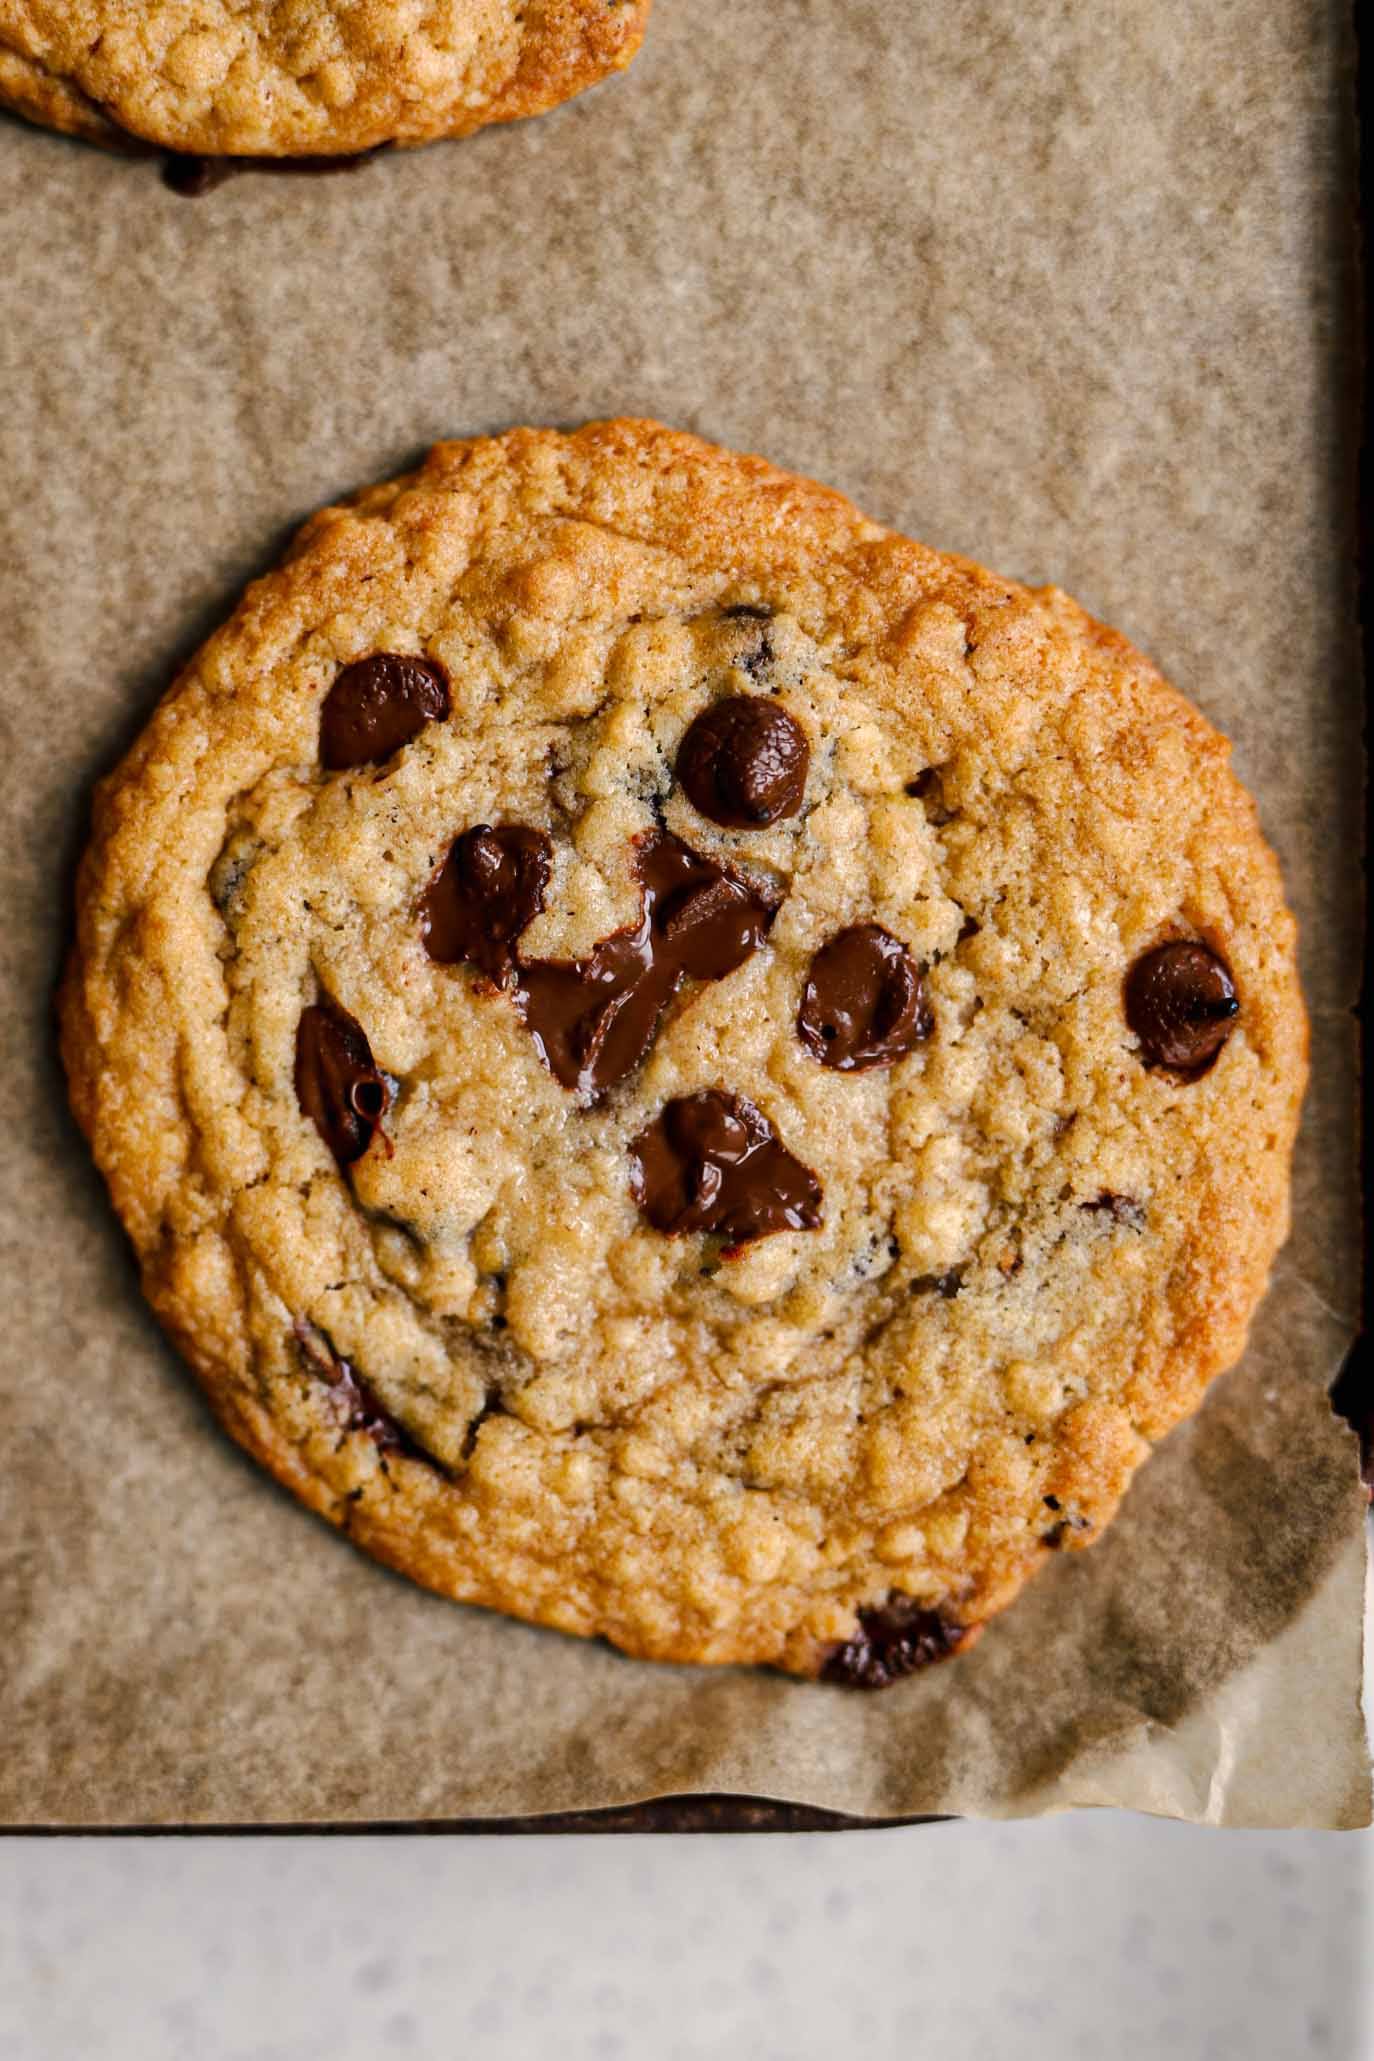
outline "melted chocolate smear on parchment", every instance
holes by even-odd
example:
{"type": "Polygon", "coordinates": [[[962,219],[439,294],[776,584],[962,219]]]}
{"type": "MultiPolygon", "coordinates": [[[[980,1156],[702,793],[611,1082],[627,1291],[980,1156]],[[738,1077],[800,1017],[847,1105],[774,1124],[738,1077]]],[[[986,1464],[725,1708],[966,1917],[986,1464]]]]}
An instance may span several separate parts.
{"type": "Polygon", "coordinates": [[[162,180],[166,187],[181,198],[203,198],[234,177],[249,173],[287,174],[313,176],[355,172],[371,162],[390,146],[382,145],[370,151],[351,154],[325,154],[303,157],[243,156],[219,156],[168,152],[163,161],[162,180]]]}

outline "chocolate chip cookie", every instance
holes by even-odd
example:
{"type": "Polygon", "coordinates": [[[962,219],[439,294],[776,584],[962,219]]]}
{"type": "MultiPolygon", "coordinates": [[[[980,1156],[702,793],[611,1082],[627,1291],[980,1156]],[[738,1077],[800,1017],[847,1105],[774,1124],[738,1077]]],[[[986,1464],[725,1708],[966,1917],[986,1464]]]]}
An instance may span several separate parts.
{"type": "Polygon", "coordinates": [[[319,514],[184,672],[98,798],[60,1016],[73,1102],[137,1251],[148,1296],[235,1437],[363,1548],[445,1594],[661,1659],[750,1662],[875,1687],[962,1648],[1040,1565],[1099,1536],[1139,1463],[1238,1354],[1287,1220],[1288,1164],[1305,1074],[1306,1029],[1281,881],[1220,737],[1130,646],[1053,589],[1035,592],[879,528],[832,491],[646,422],[440,445],[416,473],[319,514]]]}
{"type": "Polygon", "coordinates": [[[45,125],[117,148],[159,148],[214,157],[316,157],[358,154],[386,144],[415,145],[546,111],[630,63],[643,34],[651,0],[295,0],[139,0],[0,0],[0,103],[45,125]]]}

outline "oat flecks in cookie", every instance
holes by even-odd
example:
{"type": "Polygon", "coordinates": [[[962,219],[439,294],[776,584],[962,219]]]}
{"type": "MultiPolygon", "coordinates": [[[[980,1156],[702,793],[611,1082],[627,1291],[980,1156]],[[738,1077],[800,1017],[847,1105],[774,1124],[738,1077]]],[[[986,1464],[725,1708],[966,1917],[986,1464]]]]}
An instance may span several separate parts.
{"type": "Polygon", "coordinates": [[[1305,1072],[1305,1028],[1280,880],[1219,737],[1136,655],[1054,591],[1035,594],[881,530],[827,490],[647,423],[441,445],[418,472],[316,522],[187,671],[98,802],[61,1018],[74,1103],[140,1255],[147,1292],[244,1443],[355,1540],[444,1593],[665,1659],[768,1662],[804,1675],[881,1683],[970,1639],[1039,1565],[1100,1535],[1138,1463],[1238,1352],[1287,1220],[1287,1164],[1305,1072]],[[391,702],[325,765],[326,704],[352,666],[411,653],[435,670],[391,702]],[[693,725],[740,698],[759,759],[689,792],[693,725]],[[363,1391],[301,1368],[292,1315],[304,1312],[363,1391]],[[782,710],[806,746],[791,757],[756,706],[782,710]],[[360,581],[379,642],[359,647],[360,581]],[[404,1425],[430,1460],[375,1432],[404,1425]]]}
{"type": "MultiPolygon", "coordinates": [[[[0,103],[38,122],[121,149],[146,145],[197,159],[309,158],[341,161],[390,143],[413,145],[544,112],[630,64],[644,34],[652,0],[417,0],[370,0],[369,6],[319,4],[303,31],[301,9],[242,5],[240,0],[145,0],[134,10],[123,0],[0,0],[0,103]]],[[[184,176],[193,184],[206,175],[189,163],[184,176]]]]}

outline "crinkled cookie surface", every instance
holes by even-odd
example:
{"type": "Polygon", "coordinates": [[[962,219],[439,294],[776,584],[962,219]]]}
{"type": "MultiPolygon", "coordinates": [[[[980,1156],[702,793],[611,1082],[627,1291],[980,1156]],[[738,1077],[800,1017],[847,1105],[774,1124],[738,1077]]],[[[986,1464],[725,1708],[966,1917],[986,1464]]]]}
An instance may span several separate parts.
{"type": "Polygon", "coordinates": [[[41,123],[117,147],[138,145],[211,155],[315,156],[360,153],[388,143],[414,145],[546,111],[631,62],[644,31],[651,0],[0,0],[0,102],[41,123]]]}
{"type": "Polygon", "coordinates": [[[447,1594],[663,1659],[749,1661],[873,1685],[962,1647],[1042,1562],[1101,1533],[1138,1463],[1238,1353],[1286,1224],[1288,1163],[1305,1073],[1306,1030],[1280,879],[1219,735],[1126,644],[1053,589],[1035,593],[883,530],[825,489],[646,422],[439,445],[416,473],[319,514],[184,672],[98,798],[61,1018],[74,1104],[139,1255],[147,1294],[237,1439],[371,1553],[447,1594]]]}

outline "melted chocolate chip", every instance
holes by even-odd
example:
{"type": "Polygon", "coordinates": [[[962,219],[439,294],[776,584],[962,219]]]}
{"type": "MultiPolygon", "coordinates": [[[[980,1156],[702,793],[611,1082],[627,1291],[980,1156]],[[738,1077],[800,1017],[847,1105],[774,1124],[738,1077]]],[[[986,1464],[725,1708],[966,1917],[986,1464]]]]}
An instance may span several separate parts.
{"type": "Polygon", "coordinates": [[[515,972],[518,936],[542,909],[550,868],[551,840],[541,831],[512,823],[500,826],[476,825],[458,837],[420,902],[421,933],[430,957],[441,963],[472,963],[499,985],[508,985],[515,972]]]}
{"type": "Polygon", "coordinates": [[[345,1361],[339,1361],[337,1375],[333,1385],[348,1430],[364,1432],[381,1450],[395,1450],[418,1453],[417,1449],[399,1424],[385,1409],[368,1383],[345,1361]]]}
{"type": "Polygon", "coordinates": [[[390,1102],[390,1088],[375,1064],[368,1039],[356,1020],[329,998],[302,1011],[296,1038],[295,1085],[299,1103],[341,1166],[347,1166],[365,1155],[390,1102]]]}
{"type": "Polygon", "coordinates": [[[799,812],[804,795],[810,755],[805,735],[797,721],[773,702],[759,696],[733,696],[717,702],[698,715],[685,734],[677,754],[675,773],[696,809],[715,823],[731,828],[759,828],[799,812]]]}
{"type": "Polygon", "coordinates": [[[911,1598],[894,1593],[885,1604],[860,1611],[855,1638],[831,1649],[821,1669],[821,1680],[866,1689],[878,1689],[958,1651],[966,1636],[964,1628],[946,1621],[939,1613],[922,1607],[911,1598]]]}
{"type": "Polygon", "coordinates": [[[725,607],[721,612],[723,617],[728,620],[770,621],[774,612],[768,605],[749,603],[737,603],[725,607]]]}
{"type": "Polygon", "coordinates": [[[236,176],[248,172],[318,175],[355,171],[380,152],[372,150],[354,154],[325,154],[307,157],[235,157],[177,153],[169,153],[165,160],[162,175],[164,185],[180,197],[201,198],[236,176]]]}
{"type": "Polygon", "coordinates": [[[635,860],[643,894],[639,922],[599,942],[588,958],[578,961],[520,960],[516,995],[545,1065],[564,1086],[597,1096],[631,1071],[647,1052],[667,1004],[685,979],[717,980],[736,970],[760,946],[773,920],[776,906],[749,882],[664,832],[644,842],[635,860]]]}
{"type": "Polygon", "coordinates": [[[431,661],[403,654],[379,653],[344,667],[329,690],[321,713],[320,756],[325,769],[335,771],[384,761],[416,736],[428,722],[446,719],[450,712],[450,692],[444,669],[431,661]]]}
{"type": "Polygon", "coordinates": [[[366,1433],[382,1451],[396,1450],[416,1458],[428,1458],[384,1407],[369,1384],[346,1360],[339,1358],[326,1338],[315,1326],[297,1319],[292,1327],[304,1361],[329,1386],[346,1430],[366,1433]]]}
{"type": "Polygon", "coordinates": [[[202,198],[225,183],[239,171],[248,168],[245,161],[181,153],[171,153],[165,159],[162,172],[164,186],[181,197],[202,198]]]}
{"type": "Polygon", "coordinates": [[[534,959],[519,953],[518,937],[543,906],[550,865],[550,841],[542,832],[516,825],[478,826],[458,838],[420,903],[421,931],[430,956],[443,963],[471,963],[500,984],[514,987],[515,999],[545,1065],[564,1086],[597,1097],[638,1065],[651,1043],[664,1010],[685,979],[716,980],[737,969],[763,941],[776,911],[773,902],[740,876],[662,832],[643,842],[635,861],[643,895],[638,921],[600,941],[587,958],[575,961],[534,959]]]}
{"type": "Polygon", "coordinates": [[[814,956],[803,991],[796,1027],[804,1044],[822,1064],[838,1070],[853,1071],[891,1065],[931,1033],[934,1023],[925,1001],[919,970],[902,942],[876,923],[846,928],[826,943],[814,956]]]}
{"type": "Polygon", "coordinates": [[[813,1229],[821,1222],[822,1187],[814,1174],[782,1146],[768,1118],[749,1100],[712,1089],[672,1100],[631,1145],[633,1195],[651,1224],[665,1233],[706,1232],[717,1234],[734,1247],[785,1229],[813,1229]]]}
{"type": "Polygon", "coordinates": [[[1214,1062],[1232,1029],[1241,1007],[1228,968],[1218,955],[1200,943],[1178,940],[1159,947],[1138,959],[1127,974],[1124,991],[1126,1020],[1139,1040],[1143,1061],[1193,1079],[1204,1073],[1214,1062]]]}

